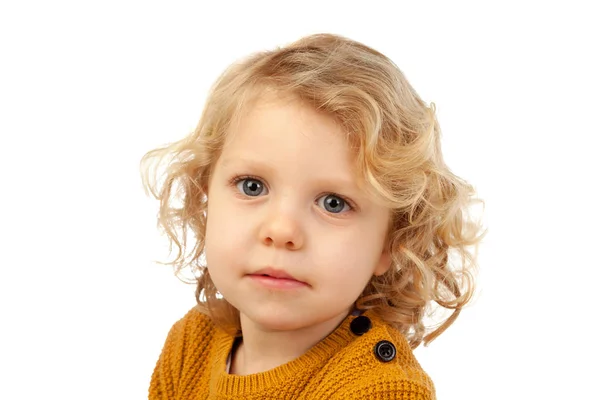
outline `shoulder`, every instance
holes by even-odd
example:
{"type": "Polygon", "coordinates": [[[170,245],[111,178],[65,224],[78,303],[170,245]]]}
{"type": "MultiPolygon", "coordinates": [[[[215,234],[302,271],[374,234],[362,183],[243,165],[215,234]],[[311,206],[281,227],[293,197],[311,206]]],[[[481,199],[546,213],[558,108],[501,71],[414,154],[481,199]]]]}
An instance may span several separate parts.
{"type": "Polygon", "coordinates": [[[174,323],[169,331],[165,345],[173,351],[181,354],[186,352],[188,348],[192,347],[196,349],[207,346],[210,342],[215,333],[215,327],[209,316],[205,315],[194,306],[181,318],[174,323]]]}
{"type": "Polygon", "coordinates": [[[372,313],[368,312],[363,314],[359,330],[364,332],[340,353],[336,363],[340,366],[340,378],[346,382],[341,386],[336,398],[343,399],[407,399],[435,400],[435,389],[432,381],[417,361],[405,337],[398,331],[387,324],[372,313]]]}
{"type": "Polygon", "coordinates": [[[170,329],[160,355],[153,372],[149,389],[149,399],[158,399],[175,398],[175,394],[180,386],[185,384],[186,380],[196,376],[195,373],[199,371],[197,360],[206,358],[210,351],[211,342],[215,332],[215,328],[210,318],[194,307],[172,325],[170,329]]]}
{"type": "Polygon", "coordinates": [[[194,306],[186,312],[184,316],[174,323],[173,327],[177,329],[182,329],[184,330],[197,327],[213,328],[213,324],[209,316],[203,313],[199,310],[197,306],[194,306]]]}
{"type": "Polygon", "coordinates": [[[436,399],[434,386],[429,377],[421,370],[406,368],[391,367],[387,371],[377,370],[368,371],[358,377],[347,384],[340,390],[334,398],[347,400],[352,399],[356,400],[393,399],[434,400],[436,399]]]}

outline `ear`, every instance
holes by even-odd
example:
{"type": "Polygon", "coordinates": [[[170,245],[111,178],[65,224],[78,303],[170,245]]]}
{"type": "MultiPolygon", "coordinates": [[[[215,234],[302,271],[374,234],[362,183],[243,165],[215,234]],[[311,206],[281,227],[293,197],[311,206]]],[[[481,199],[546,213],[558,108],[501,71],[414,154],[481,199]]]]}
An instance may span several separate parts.
{"type": "Polygon", "coordinates": [[[199,183],[201,188],[203,191],[205,196],[208,196],[209,190],[210,185],[212,180],[212,172],[207,178],[203,178],[199,183]]]}
{"type": "Polygon", "coordinates": [[[387,272],[390,268],[392,263],[391,256],[389,251],[386,247],[382,253],[380,259],[377,264],[374,270],[373,274],[376,276],[380,276],[387,272]]]}

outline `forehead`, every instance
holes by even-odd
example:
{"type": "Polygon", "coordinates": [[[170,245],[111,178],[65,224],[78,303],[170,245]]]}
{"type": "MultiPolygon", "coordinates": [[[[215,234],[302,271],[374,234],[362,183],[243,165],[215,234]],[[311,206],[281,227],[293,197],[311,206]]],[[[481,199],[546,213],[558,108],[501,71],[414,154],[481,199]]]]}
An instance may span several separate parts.
{"type": "MultiPolygon", "coordinates": [[[[295,125],[302,125],[308,132],[313,131],[324,136],[336,134],[341,138],[348,138],[333,116],[316,110],[317,109],[301,99],[296,94],[279,91],[267,87],[263,88],[250,89],[245,98],[238,106],[238,111],[233,116],[227,132],[227,140],[232,142],[239,133],[246,133],[256,127],[255,131],[259,130],[260,126],[280,124],[291,128],[295,125]]],[[[286,129],[282,129],[281,134],[285,133],[286,129]]]]}
{"type": "Polygon", "coordinates": [[[270,150],[286,151],[288,156],[294,154],[299,158],[315,153],[334,158],[345,165],[350,164],[352,158],[346,134],[334,118],[324,113],[319,112],[299,99],[289,96],[272,95],[264,95],[247,104],[230,126],[227,132],[224,152],[252,152],[265,155],[270,150]]]}

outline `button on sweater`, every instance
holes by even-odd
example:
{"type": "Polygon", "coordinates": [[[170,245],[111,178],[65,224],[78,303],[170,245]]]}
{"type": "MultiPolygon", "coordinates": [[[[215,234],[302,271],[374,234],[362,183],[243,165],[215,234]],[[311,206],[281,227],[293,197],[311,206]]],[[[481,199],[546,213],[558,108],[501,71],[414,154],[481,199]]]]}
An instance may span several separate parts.
{"type": "Polygon", "coordinates": [[[235,338],[216,327],[208,317],[193,308],[171,328],[152,375],[149,390],[149,400],[192,400],[209,399],[213,400],[238,399],[256,400],[275,399],[390,399],[435,400],[435,390],[432,382],[416,360],[405,337],[370,311],[365,312],[360,323],[365,326],[365,317],[370,320],[370,328],[360,335],[356,334],[356,322],[351,329],[351,322],[358,317],[350,315],[330,334],[297,359],[265,372],[244,376],[232,375],[227,372],[227,360],[235,338]]]}

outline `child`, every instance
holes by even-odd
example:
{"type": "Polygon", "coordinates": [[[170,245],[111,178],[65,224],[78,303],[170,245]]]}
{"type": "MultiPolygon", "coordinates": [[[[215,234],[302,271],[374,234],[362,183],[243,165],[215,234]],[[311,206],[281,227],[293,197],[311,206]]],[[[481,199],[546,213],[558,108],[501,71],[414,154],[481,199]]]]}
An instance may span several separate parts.
{"type": "Polygon", "coordinates": [[[214,85],[197,129],[185,139],[144,155],[145,185],[160,202],[159,222],[179,251],[173,263],[177,271],[190,266],[197,275],[196,306],[171,328],[151,378],[149,399],[435,399],[434,385],[411,353],[414,348],[439,336],[456,318],[473,293],[472,269],[476,263],[468,248],[480,242],[479,226],[466,218],[473,188],[450,172],[443,161],[434,106],[427,107],[394,64],[382,54],[360,43],[333,34],[312,35],[277,50],[258,53],[227,69],[214,85]],[[454,312],[432,331],[427,329],[423,320],[432,302],[454,312]],[[145,162],[168,160],[164,183],[159,183],[145,162]]]}

